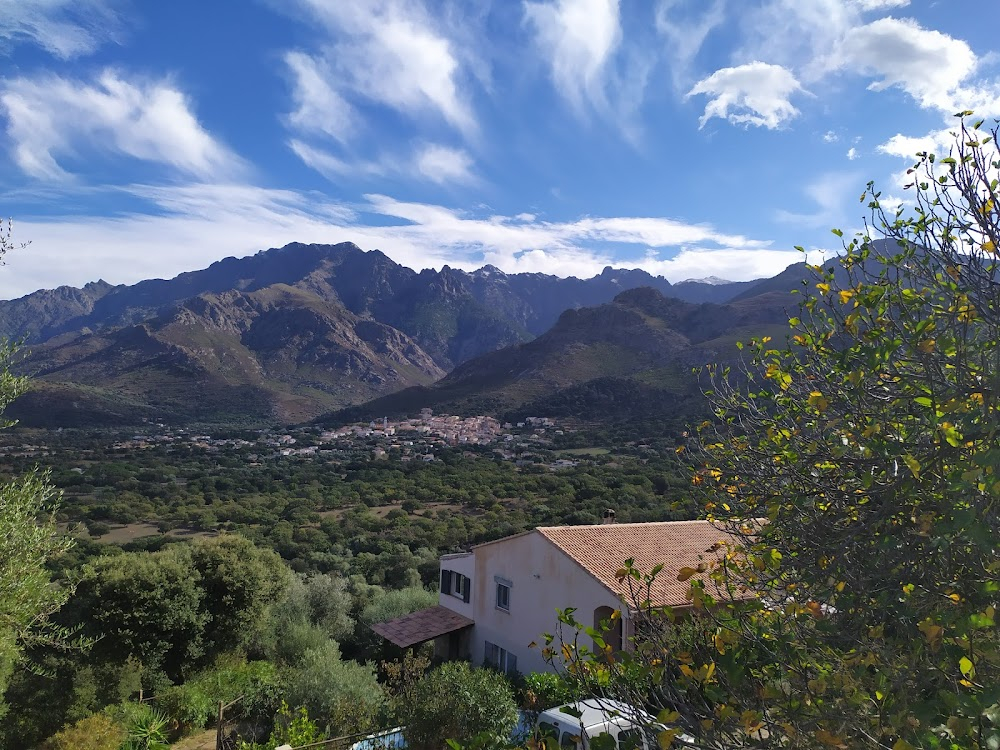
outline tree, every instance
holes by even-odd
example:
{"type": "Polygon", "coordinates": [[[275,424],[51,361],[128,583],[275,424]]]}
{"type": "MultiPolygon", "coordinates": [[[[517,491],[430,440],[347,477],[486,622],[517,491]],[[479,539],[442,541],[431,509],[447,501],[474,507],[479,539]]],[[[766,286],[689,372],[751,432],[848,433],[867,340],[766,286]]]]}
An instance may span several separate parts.
{"type": "Polygon", "coordinates": [[[862,196],[872,214],[865,232],[846,243],[842,257],[814,269],[815,278],[783,347],[765,338],[751,342],[740,367],[711,369],[709,399],[717,418],[704,424],[690,449],[701,461],[693,480],[704,494],[707,512],[724,523],[739,541],[712,563],[708,583],[685,570],[696,615],[676,625],[673,612],[653,612],[641,595],[650,575],[626,565],[621,574],[635,584],[639,624],[634,653],[608,665],[585,651],[571,654],[570,671],[587,684],[603,677],[607,693],[663,708],[661,721],[696,734],[698,747],[987,748],[1000,747],[1000,639],[995,612],[1000,586],[1000,284],[1000,222],[998,136],[962,119],[951,154],[943,159],[922,152],[911,171],[911,207],[886,208],[871,182],[862,196]]]}
{"type": "Polygon", "coordinates": [[[508,746],[517,719],[517,709],[512,689],[504,676],[495,671],[487,669],[473,669],[463,662],[453,662],[444,664],[431,672],[418,682],[407,705],[401,707],[401,716],[407,745],[415,750],[440,750],[450,740],[486,750],[508,746]]]}
{"type": "MultiPolygon", "coordinates": [[[[72,546],[72,541],[56,528],[55,513],[59,495],[49,482],[46,473],[34,471],[23,477],[0,487],[0,697],[5,691],[8,683],[26,648],[44,643],[65,647],[72,641],[69,632],[54,626],[49,619],[67,599],[71,588],[53,584],[46,564],[72,546]]],[[[18,350],[17,345],[3,339],[0,343],[0,413],[27,389],[27,380],[12,371],[18,350]]],[[[7,251],[15,249],[9,221],[5,231],[0,224],[0,264],[7,251]]],[[[10,427],[12,421],[0,419],[0,427],[10,427]]],[[[0,716],[7,709],[0,698],[0,716]]]]}

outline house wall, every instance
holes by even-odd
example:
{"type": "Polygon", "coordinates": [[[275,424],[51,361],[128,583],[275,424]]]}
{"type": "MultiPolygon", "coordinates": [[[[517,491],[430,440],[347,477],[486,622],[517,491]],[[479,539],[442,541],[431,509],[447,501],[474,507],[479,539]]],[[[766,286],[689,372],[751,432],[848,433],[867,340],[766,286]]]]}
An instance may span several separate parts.
{"type": "MultiPolygon", "coordinates": [[[[620,609],[620,603],[610,591],[540,534],[535,532],[475,548],[472,581],[472,615],[475,625],[470,636],[472,665],[481,665],[485,657],[485,641],[491,641],[516,656],[518,671],[525,673],[549,670],[541,654],[544,632],[555,633],[557,625],[557,610],[576,606],[578,620],[587,626],[593,625],[593,611],[602,605],[620,609]],[[496,608],[496,578],[507,579],[511,584],[509,612],[496,608]],[[538,648],[528,648],[531,642],[537,642],[538,648]]],[[[462,611],[448,602],[442,596],[442,604],[457,611],[462,611]]],[[[442,567],[451,562],[443,558],[442,567]]]]}

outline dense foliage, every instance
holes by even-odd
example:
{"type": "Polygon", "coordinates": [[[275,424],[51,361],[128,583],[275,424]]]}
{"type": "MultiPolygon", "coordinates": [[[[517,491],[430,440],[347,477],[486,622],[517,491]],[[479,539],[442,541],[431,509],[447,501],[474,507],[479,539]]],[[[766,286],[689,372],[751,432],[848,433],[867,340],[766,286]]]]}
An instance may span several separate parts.
{"type": "Polygon", "coordinates": [[[428,673],[416,686],[407,705],[403,707],[402,716],[407,746],[416,750],[438,750],[446,745],[446,739],[465,744],[474,742],[475,747],[491,750],[508,746],[517,718],[517,708],[511,686],[502,674],[488,669],[473,669],[465,662],[451,662],[443,665],[428,673]]]}
{"type": "MultiPolygon", "coordinates": [[[[862,748],[994,748],[1000,746],[1000,638],[995,609],[1000,591],[1000,482],[998,478],[1000,343],[1000,217],[998,133],[984,136],[977,124],[963,124],[951,154],[942,160],[924,153],[912,171],[913,207],[886,210],[871,184],[862,197],[873,211],[873,227],[846,245],[844,255],[816,270],[815,291],[805,299],[786,346],[755,340],[740,371],[713,370],[711,399],[719,420],[704,424],[696,448],[705,462],[693,479],[705,492],[707,507],[739,540],[721,549],[707,585],[686,569],[695,616],[681,621],[671,613],[648,612],[641,622],[634,654],[610,663],[580,650],[570,664],[573,674],[592,686],[599,675],[614,695],[663,709],[660,720],[698,736],[698,747],[862,748]]],[[[620,574],[635,581],[639,610],[647,574],[626,566],[620,574]]]]}

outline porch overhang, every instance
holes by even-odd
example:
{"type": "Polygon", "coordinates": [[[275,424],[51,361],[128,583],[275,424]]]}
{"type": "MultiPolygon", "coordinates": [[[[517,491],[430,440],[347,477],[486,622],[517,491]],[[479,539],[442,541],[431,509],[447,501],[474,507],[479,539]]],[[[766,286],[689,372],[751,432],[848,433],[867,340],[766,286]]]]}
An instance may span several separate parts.
{"type": "Polygon", "coordinates": [[[373,631],[400,648],[408,648],[475,625],[474,621],[443,606],[437,605],[404,616],[372,625],[373,631]]]}

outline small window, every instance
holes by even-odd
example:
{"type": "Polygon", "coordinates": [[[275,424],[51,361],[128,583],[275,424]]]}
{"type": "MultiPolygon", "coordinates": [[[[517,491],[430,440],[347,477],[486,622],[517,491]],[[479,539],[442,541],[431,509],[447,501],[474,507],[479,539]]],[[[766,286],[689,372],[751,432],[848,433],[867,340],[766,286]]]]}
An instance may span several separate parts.
{"type": "Polygon", "coordinates": [[[515,674],[517,670],[517,661],[516,656],[496,644],[486,641],[485,644],[485,662],[491,666],[506,674],[511,675],[515,674]]]}
{"type": "Polygon", "coordinates": [[[564,750],[576,750],[580,736],[579,732],[573,733],[569,731],[564,731],[561,736],[560,745],[564,750]]]}
{"type": "Polygon", "coordinates": [[[496,608],[509,612],[510,608],[510,587],[501,583],[497,583],[496,598],[496,608]]]}

